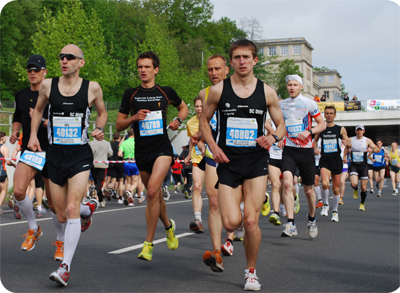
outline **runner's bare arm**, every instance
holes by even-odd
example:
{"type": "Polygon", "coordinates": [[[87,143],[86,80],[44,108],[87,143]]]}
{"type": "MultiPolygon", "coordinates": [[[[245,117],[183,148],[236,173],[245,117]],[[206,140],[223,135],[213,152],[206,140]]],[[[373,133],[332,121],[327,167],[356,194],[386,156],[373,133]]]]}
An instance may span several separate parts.
{"type": "MultiPolygon", "coordinates": [[[[184,103],[183,99],[180,105],[176,107],[179,112],[178,111],[177,119],[178,117],[181,121],[185,120],[188,114],[188,108],[185,102],[184,103]]],[[[176,119],[169,123],[169,128],[172,130],[177,130],[180,124],[180,122],[176,119]]]]}
{"type": "Polygon", "coordinates": [[[346,147],[349,143],[349,136],[348,138],[347,132],[345,127],[341,127],[341,132],[343,145],[344,144],[346,147]]]}
{"type": "Polygon", "coordinates": [[[378,146],[375,145],[372,140],[368,138],[367,141],[367,146],[371,147],[375,153],[379,153],[380,151],[378,147],[378,146]]]}
{"type": "Polygon", "coordinates": [[[128,118],[128,114],[124,114],[120,112],[118,113],[116,123],[116,130],[119,131],[119,132],[129,128],[134,122],[141,121],[145,119],[148,113],[152,112],[151,111],[146,109],[141,109],[134,115],[128,118]]]}
{"type": "Polygon", "coordinates": [[[213,138],[209,122],[214,114],[216,110],[222,93],[223,87],[223,82],[221,82],[211,87],[210,90],[207,101],[203,106],[203,111],[200,117],[200,130],[205,141],[209,146],[213,155],[215,162],[220,163],[225,163],[229,162],[229,160],[222,150],[218,146],[213,138]]]}
{"type": "MultiPolygon", "coordinates": [[[[91,81],[89,85],[89,105],[94,104],[96,108],[98,115],[96,119],[96,127],[104,128],[106,124],[107,120],[107,116],[108,116],[106,111],[103,99],[103,94],[102,90],[100,86],[97,82],[93,82],[91,81]]],[[[104,132],[99,129],[95,129],[92,133],[91,136],[96,138],[98,140],[102,140],[104,137],[104,132]]]]}
{"type": "Polygon", "coordinates": [[[319,155],[320,153],[319,149],[318,148],[319,133],[317,133],[314,138],[313,147],[314,147],[314,151],[315,155],[319,155]]]}

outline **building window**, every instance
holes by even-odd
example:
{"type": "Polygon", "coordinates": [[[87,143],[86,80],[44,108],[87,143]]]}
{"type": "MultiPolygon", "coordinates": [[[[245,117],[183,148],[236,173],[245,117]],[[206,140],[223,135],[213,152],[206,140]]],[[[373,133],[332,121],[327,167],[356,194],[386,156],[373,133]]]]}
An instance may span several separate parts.
{"type": "Polygon", "coordinates": [[[296,55],[301,55],[301,47],[300,45],[296,45],[294,46],[293,47],[293,54],[296,55]]]}
{"type": "Polygon", "coordinates": [[[281,46],[281,56],[287,56],[288,54],[288,46],[281,46]]]}
{"type": "Polygon", "coordinates": [[[318,76],[318,82],[320,83],[324,83],[324,76],[318,76]]]}
{"type": "Polygon", "coordinates": [[[330,83],[334,83],[334,76],[333,75],[329,75],[328,78],[328,82],[330,83]]]}
{"type": "Polygon", "coordinates": [[[269,47],[269,56],[275,56],[276,54],[276,47],[269,47]]]}
{"type": "Polygon", "coordinates": [[[307,79],[310,80],[311,80],[311,72],[309,68],[308,67],[306,71],[307,75],[307,79]]]}
{"type": "Polygon", "coordinates": [[[264,49],[262,46],[260,49],[259,47],[258,54],[264,54],[264,49]]]}
{"type": "Polygon", "coordinates": [[[324,95],[325,95],[327,101],[329,98],[329,91],[324,91],[324,95]]]}
{"type": "Polygon", "coordinates": [[[307,92],[310,93],[311,93],[311,87],[309,86],[307,86],[307,92]]]}

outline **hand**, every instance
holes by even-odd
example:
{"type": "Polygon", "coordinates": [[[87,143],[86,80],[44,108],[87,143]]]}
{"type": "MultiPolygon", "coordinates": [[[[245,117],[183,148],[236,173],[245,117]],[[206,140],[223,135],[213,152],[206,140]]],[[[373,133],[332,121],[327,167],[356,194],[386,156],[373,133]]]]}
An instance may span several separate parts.
{"type": "Polygon", "coordinates": [[[190,142],[191,140],[193,146],[196,146],[200,139],[200,135],[198,134],[193,135],[190,139],[190,142]]]}
{"type": "Polygon", "coordinates": [[[191,159],[190,154],[184,159],[184,163],[187,165],[190,165],[190,157],[191,159]]]}
{"type": "Polygon", "coordinates": [[[133,120],[136,121],[140,121],[144,120],[147,116],[147,113],[150,113],[151,111],[146,109],[142,109],[140,110],[133,116],[133,120]]]}
{"type": "Polygon", "coordinates": [[[29,149],[35,152],[35,151],[39,151],[41,152],[42,150],[38,139],[37,136],[33,137],[31,136],[30,138],[27,146],[28,148],[29,149]]]}
{"type": "Polygon", "coordinates": [[[309,136],[311,135],[309,131],[307,130],[304,131],[299,133],[298,132],[297,138],[300,140],[304,140],[309,136]]]}
{"type": "Polygon", "coordinates": [[[16,132],[12,133],[9,140],[11,144],[13,144],[17,141],[19,141],[19,132],[16,132]]]}
{"type": "Polygon", "coordinates": [[[343,145],[346,146],[348,145],[348,141],[345,139],[343,140],[342,141],[343,145]]]}
{"type": "Polygon", "coordinates": [[[30,108],[29,114],[31,118],[32,118],[32,117],[34,110],[33,108],[30,108]]]}
{"type": "Polygon", "coordinates": [[[347,161],[347,157],[344,157],[343,162],[345,164],[347,164],[348,160],[347,161]]]}
{"type": "Polygon", "coordinates": [[[276,142],[275,138],[271,135],[267,135],[269,136],[261,136],[254,140],[260,145],[260,146],[266,149],[267,149],[272,146],[272,144],[276,142]]]}
{"type": "Polygon", "coordinates": [[[172,121],[169,123],[169,128],[172,130],[177,130],[179,128],[180,124],[180,122],[176,119],[172,121]]]}
{"type": "Polygon", "coordinates": [[[319,155],[321,153],[319,149],[318,148],[314,148],[314,151],[315,155],[319,155]]]}
{"type": "Polygon", "coordinates": [[[91,134],[91,136],[95,138],[96,140],[100,141],[104,139],[104,132],[99,129],[95,129],[91,134]]]}
{"type": "Polygon", "coordinates": [[[282,149],[284,145],[284,144],[283,140],[280,140],[277,144],[278,147],[282,149]]]}
{"type": "Polygon", "coordinates": [[[223,151],[217,146],[211,150],[213,155],[213,158],[216,163],[226,163],[230,162],[230,161],[223,151]]]}

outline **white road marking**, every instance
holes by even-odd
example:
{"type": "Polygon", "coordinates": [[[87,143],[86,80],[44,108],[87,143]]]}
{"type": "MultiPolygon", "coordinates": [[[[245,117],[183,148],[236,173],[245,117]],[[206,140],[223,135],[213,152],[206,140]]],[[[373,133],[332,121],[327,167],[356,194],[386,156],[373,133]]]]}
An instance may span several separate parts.
{"type": "MultiPolygon", "coordinates": [[[[113,251],[107,253],[110,254],[119,254],[135,250],[140,249],[143,247],[143,244],[140,244],[136,245],[128,247],[113,251]]],[[[196,234],[193,232],[191,233],[184,233],[176,235],[177,239],[178,238],[184,237],[196,234]]],[[[153,241],[153,245],[161,243],[166,242],[167,238],[165,238],[167,237],[156,240],[153,241]]]]}

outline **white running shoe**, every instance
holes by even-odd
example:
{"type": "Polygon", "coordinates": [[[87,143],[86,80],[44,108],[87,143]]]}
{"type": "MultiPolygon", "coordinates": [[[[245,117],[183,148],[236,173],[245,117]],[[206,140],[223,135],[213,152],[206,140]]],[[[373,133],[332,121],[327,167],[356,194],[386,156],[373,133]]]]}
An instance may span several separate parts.
{"type": "Polygon", "coordinates": [[[261,289],[261,285],[258,280],[258,278],[256,274],[256,270],[254,269],[248,269],[250,270],[245,270],[245,281],[244,290],[247,291],[258,291],[261,289]]]}
{"type": "Polygon", "coordinates": [[[339,222],[338,212],[337,214],[337,212],[333,212],[332,215],[331,222],[339,222]]]}
{"type": "Polygon", "coordinates": [[[308,234],[309,238],[311,238],[312,239],[317,237],[318,233],[318,229],[316,224],[316,220],[312,221],[314,222],[308,221],[307,227],[308,229],[308,234]]]}
{"type": "Polygon", "coordinates": [[[328,216],[329,208],[329,206],[328,205],[324,205],[322,208],[322,209],[320,213],[321,216],[328,216]]]}
{"type": "Polygon", "coordinates": [[[291,223],[292,222],[288,222],[287,224],[286,222],[285,229],[282,231],[281,236],[282,237],[290,237],[298,235],[296,225],[291,223]]]}
{"type": "Polygon", "coordinates": [[[230,241],[226,240],[225,244],[222,244],[221,247],[221,253],[226,256],[231,256],[233,255],[234,247],[231,243],[230,241]]]}
{"type": "Polygon", "coordinates": [[[142,196],[138,198],[138,203],[141,204],[144,200],[145,202],[146,196],[142,195],[141,195],[142,196]]]}

